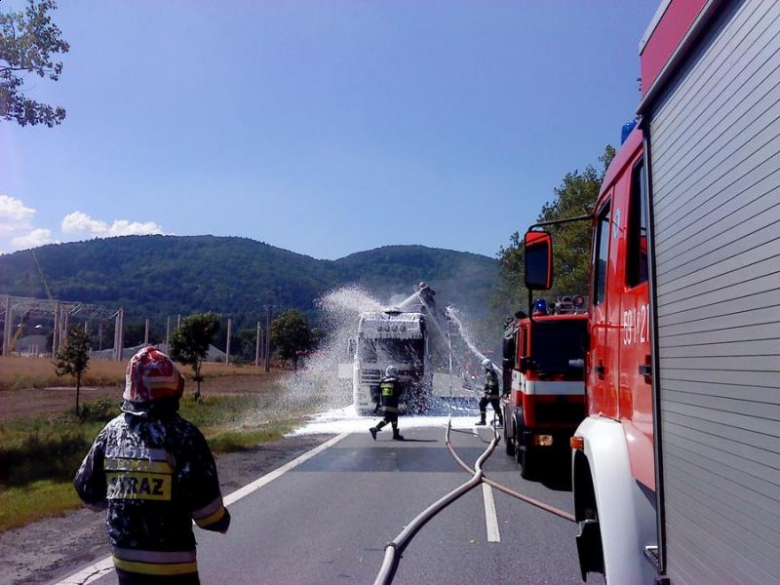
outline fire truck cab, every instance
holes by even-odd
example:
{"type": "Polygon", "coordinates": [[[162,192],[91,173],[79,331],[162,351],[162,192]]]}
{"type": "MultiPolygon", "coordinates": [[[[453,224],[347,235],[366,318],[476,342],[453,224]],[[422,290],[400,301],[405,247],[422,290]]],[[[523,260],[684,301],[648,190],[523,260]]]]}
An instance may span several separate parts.
{"type": "Polygon", "coordinates": [[[587,315],[583,313],[536,316],[520,318],[505,331],[504,382],[504,442],[507,455],[516,457],[523,478],[532,479],[555,454],[568,453],[569,439],[585,415],[585,390],[583,378],[584,354],[582,343],[587,334],[587,315]]]}
{"type": "MultiPolygon", "coordinates": [[[[642,91],[639,126],[631,132],[607,171],[591,220],[593,235],[586,369],[587,416],[571,439],[575,518],[579,525],[577,544],[583,578],[592,572],[603,573],[607,584],[696,585],[703,583],[780,584],[780,384],[780,307],[777,300],[780,269],[780,138],[780,0],[663,0],[641,43],[642,91]]],[[[551,235],[534,228],[526,234],[526,285],[537,291],[551,287],[551,235]]]]}

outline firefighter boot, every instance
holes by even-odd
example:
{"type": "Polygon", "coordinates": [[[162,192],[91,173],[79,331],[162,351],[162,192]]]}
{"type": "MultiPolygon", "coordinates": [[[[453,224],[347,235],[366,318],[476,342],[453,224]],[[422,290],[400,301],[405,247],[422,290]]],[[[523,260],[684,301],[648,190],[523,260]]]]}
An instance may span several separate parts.
{"type": "Polygon", "coordinates": [[[374,427],[371,427],[369,430],[373,440],[376,440],[378,429],[374,427]]]}
{"type": "Polygon", "coordinates": [[[485,413],[481,413],[481,417],[479,421],[476,423],[474,423],[478,426],[482,426],[486,425],[486,417],[485,413]]]}
{"type": "Polygon", "coordinates": [[[394,429],[393,436],[393,440],[402,441],[404,440],[404,437],[399,433],[397,429],[394,429]]]}

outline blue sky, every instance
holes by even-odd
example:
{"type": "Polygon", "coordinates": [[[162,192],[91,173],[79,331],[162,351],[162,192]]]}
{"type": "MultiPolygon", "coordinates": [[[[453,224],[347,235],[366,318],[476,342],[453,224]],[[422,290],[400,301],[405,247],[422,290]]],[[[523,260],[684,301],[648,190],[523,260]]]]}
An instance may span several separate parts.
{"type": "MultiPolygon", "coordinates": [[[[512,232],[531,224],[566,172],[595,163],[607,143],[618,144],[621,124],[631,119],[638,101],[639,40],[657,8],[658,0],[287,0],[206,2],[191,0],[68,0],[53,15],[71,46],[61,79],[56,84],[30,79],[30,95],[65,107],[69,115],[59,128],[23,127],[0,121],[0,252],[8,252],[34,244],[133,233],[240,235],[319,258],[334,258],[387,244],[417,244],[494,255],[512,232]]],[[[20,0],[4,1],[0,10],[21,6],[20,0]]]]}

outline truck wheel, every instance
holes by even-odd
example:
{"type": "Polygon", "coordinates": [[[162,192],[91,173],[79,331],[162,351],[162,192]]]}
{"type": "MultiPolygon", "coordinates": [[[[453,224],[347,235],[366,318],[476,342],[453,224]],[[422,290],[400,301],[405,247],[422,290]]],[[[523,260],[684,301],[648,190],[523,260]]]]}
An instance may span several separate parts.
{"type": "Polygon", "coordinates": [[[525,445],[521,453],[518,457],[518,461],[520,465],[520,474],[523,479],[530,480],[535,478],[536,474],[536,457],[531,450],[530,446],[525,445]]]}
{"type": "Polygon", "coordinates": [[[579,530],[576,541],[579,563],[583,581],[587,578],[589,572],[605,574],[605,567],[602,540],[600,530],[598,511],[590,468],[586,458],[578,453],[575,457],[573,484],[575,515],[579,530]]]}
{"type": "Polygon", "coordinates": [[[506,454],[510,456],[514,456],[516,451],[515,442],[515,438],[514,425],[507,416],[505,411],[504,416],[505,425],[503,433],[504,437],[505,449],[506,454]],[[510,423],[511,425],[511,431],[510,428],[510,423]]]}

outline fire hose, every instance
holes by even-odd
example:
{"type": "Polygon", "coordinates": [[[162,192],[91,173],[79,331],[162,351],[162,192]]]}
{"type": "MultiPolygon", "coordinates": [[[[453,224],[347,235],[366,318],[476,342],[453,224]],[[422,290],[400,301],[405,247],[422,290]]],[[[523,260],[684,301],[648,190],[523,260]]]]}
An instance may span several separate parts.
{"type": "MultiPolygon", "coordinates": [[[[481,466],[492,453],[498,441],[498,434],[494,431],[494,436],[487,448],[478,459],[475,464],[474,475],[470,480],[453,490],[430,506],[411,521],[400,534],[386,545],[383,563],[373,585],[386,585],[392,582],[392,577],[398,557],[416,532],[442,509],[481,483],[483,473],[481,466]]],[[[449,431],[452,421],[448,421],[447,430],[447,439],[449,442],[449,431]]]]}
{"type": "Polygon", "coordinates": [[[469,473],[473,474],[471,479],[447,494],[430,506],[411,521],[400,534],[386,545],[383,563],[373,585],[387,585],[392,582],[392,578],[399,556],[416,532],[445,507],[481,483],[484,482],[496,489],[547,512],[575,523],[574,515],[522,494],[504,486],[484,476],[482,466],[492,453],[498,443],[499,437],[495,425],[493,425],[493,438],[486,449],[477,460],[473,470],[460,458],[454,449],[450,440],[451,422],[451,416],[447,423],[445,443],[449,451],[459,466],[469,473]]]}

